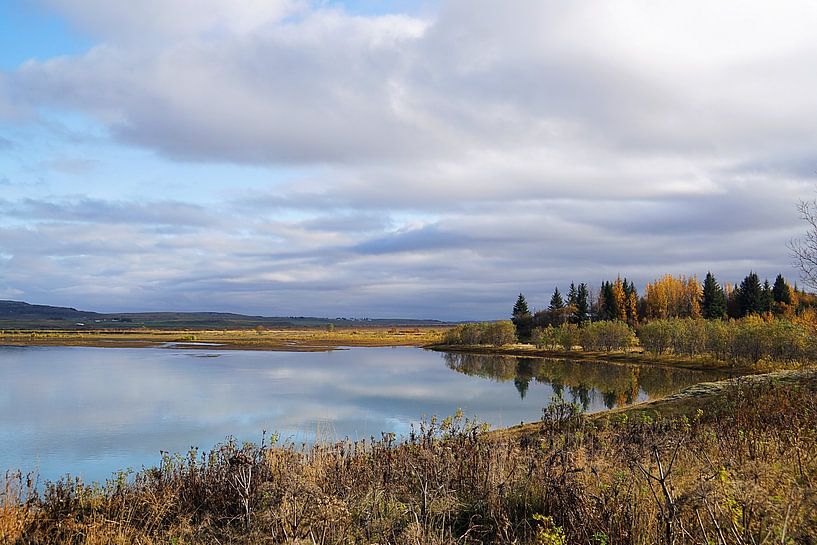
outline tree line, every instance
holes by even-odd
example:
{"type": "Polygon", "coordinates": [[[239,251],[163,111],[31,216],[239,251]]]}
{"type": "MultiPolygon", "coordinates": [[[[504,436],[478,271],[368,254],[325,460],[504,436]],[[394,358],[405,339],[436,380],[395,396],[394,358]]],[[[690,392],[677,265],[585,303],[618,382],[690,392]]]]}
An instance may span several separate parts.
{"type": "Polygon", "coordinates": [[[617,321],[636,327],[652,320],[673,318],[736,319],[754,315],[789,317],[815,305],[815,297],[791,286],[780,273],[771,284],[767,278],[763,283],[755,272],[750,272],[738,285],[720,284],[712,273],[708,272],[702,285],[696,276],[678,276],[666,275],[647,284],[643,295],[639,296],[634,283],[626,278],[603,282],[594,298],[586,283],[571,283],[566,299],[557,286],[546,309],[532,311],[524,295],[520,293],[513,307],[511,319],[519,341],[530,341],[536,328],[557,327],[566,324],[574,324],[581,328],[590,322],[605,321],[617,321]]]}
{"type": "Polygon", "coordinates": [[[556,287],[545,310],[531,310],[523,294],[517,297],[510,321],[462,324],[448,331],[442,342],[453,345],[486,345],[500,346],[517,342],[531,343],[541,348],[553,350],[625,351],[638,346],[655,355],[672,354],[689,357],[703,356],[735,363],[755,363],[764,359],[782,362],[797,362],[817,360],[817,297],[792,286],[779,274],[773,283],[761,280],[756,273],[750,272],[737,286],[721,285],[710,272],[702,284],[694,277],[665,275],[646,285],[643,296],[639,296],[634,284],[626,278],[603,282],[595,297],[585,283],[572,283],[566,297],[556,287]]]}

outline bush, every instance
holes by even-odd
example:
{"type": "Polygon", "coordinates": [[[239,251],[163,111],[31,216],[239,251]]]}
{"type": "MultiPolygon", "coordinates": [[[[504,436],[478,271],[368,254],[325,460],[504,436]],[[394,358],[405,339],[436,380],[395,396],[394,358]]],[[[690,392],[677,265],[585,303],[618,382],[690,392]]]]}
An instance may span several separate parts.
{"type": "Polygon", "coordinates": [[[672,329],[672,320],[662,319],[657,319],[642,325],[638,331],[638,336],[641,346],[648,352],[659,355],[664,353],[672,347],[673,332],[672,329]]]}
{"type": "Polygon", "coordinates": [[[508,344],[512,344],[516,342],[515,326],[509,321],[502,321],[498,322],[487,322],[462,324],[448,330],[443,337],[443,344],[452,345],[482,345],[487,344],[495,346],[502,346],[508,344]]]}
{"type": "Polygon", "coordinates": [[[537,347],[551,349],[549,350],[554,350],[558,344],[558,330],[549,325],[545,327],[538,327],[533,330],[531,340],[537,347]]]}
{"type": "Polygon", "coordinates": [[[655,354],[671,353],[690,357],[708,356],[725,361],[754,364],[763,359],[789,363],[809,361],[815,357],[815,339],[806,324],[785,319],[766,319],[757,315],[738,320],[733,320],[677,319],[654,320],[642,326],[638,332],[638,338],[645,351],[655,354]]]}
{"type": "Polygon", "coordinates": [[[517,342],[516,335],[516,330],[513,324],[509,321],[502,321],[500,322],[489,322],[485,326],[481,340],[481,344],[490,344],[494,346],[501,346],[517,342]]]}
{"type": "Polygon", "coordinates": [[[574,346],[578,345],[580,341],[579,329],[577,325],[573,324],[562,324],[557,331],[557,340],[564,350],[568,351],[572,350],[574,346]]]}
{"type": "Polygon", "coordinates": [[[618,350],[625,350],[631,347],[635,344],[635,337],[633,331],[626,323],[619,321],[601,321],[589,323],[581,329],[580,339],[583,349],[588,350],[603,350],[607,351],[618,350]]]}

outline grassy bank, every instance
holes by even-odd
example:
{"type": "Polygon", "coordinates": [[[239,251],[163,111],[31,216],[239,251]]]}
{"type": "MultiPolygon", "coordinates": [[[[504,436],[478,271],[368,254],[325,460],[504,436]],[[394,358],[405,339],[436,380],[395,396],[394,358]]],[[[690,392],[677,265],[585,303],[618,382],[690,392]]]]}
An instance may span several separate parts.
{"type": "MultiPolygon", "coordinates": [[[[281,329],[194,330],[175,330],[153,329],[75,331],[71,330],[0,330],[0,344],[23,346],[70,346],[125,347],[159,346],[165,343],[218,343],[220,349],[244,349],[300,351],[322,351],[347,346],[422,346],[439,342],[446,328],[425,326],[404,328],[374,327],[336,328],[330,331],[325,328],[281,329]]],[[[178,348],[195,346],[181,344],[178,348]]]]}
{"type": "Polygon", "coordinates": [[[8,476],[0,503],[0,541],[7,543],[402,543],[548,543],[638,544],[669,543],[814,543],[817,517],[817,372],[804,371],[729,381],[707,389],[707,394],[687,394],[698,401],[672,410],[633,408],[604,417],[584,417],[568,404],[552,405],[536,428],[496,435],[455,419],[424,425],[399,445],[391,435],[369,442],[322,445],[306,449],[292,445],[226,445],[204,456],[167,457],[161,466],[95,489],[70,480],[51,484],[36,494],[24,477],[8,476]]]}

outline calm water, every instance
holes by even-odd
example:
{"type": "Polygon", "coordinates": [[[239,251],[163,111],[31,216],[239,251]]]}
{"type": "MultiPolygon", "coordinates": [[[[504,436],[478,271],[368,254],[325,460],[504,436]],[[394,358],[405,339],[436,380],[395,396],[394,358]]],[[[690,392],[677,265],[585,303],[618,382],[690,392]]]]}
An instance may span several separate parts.
{"type": "Polygon", "coordinates": [[[593,411],[665,394],[716,376],[696,372],[495,356],[445,355],[414,348],[364,348],[314,353],[228,351],[215,349],[179,350],[155,348],[0,347],[0,471],[9,468],[38,471],[42,479],[54,479],[68,472],[88,480],[106,480],[115,470],[155,465],[160,460],[160,451],[183,452],[192,446],[208,448],[230,436],[243,440],[260,440],[262,430],[278,431],[282,438],[310,442],[316,439],[365,438],[385,430],[403,434],[423,416],[450,415],[458,409],[496,427],[539,419],[542,408],[557,392],[593,411]]]}

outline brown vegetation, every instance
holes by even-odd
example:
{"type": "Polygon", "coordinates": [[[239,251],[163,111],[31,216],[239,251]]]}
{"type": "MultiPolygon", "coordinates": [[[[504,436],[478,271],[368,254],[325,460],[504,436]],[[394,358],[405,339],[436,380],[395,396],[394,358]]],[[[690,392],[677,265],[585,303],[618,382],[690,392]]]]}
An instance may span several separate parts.
{"type": "Polygon", "coordinates": [[[170,330],[152,329],[76,331],[66,330],[0,330],[0,343],[12,345],[42,345],[124,347],[158,346],[164,343],[178,342],[183,343],[198,342],[219,344],[221,349],[239,349],[305,351],[326,350],[347,346],[421,346],[439,342],[447,328],[443,326],[393,327],[380,327],[371,326],[356,328],[332,327],[293,329],[195,330],[170,330]]]}

